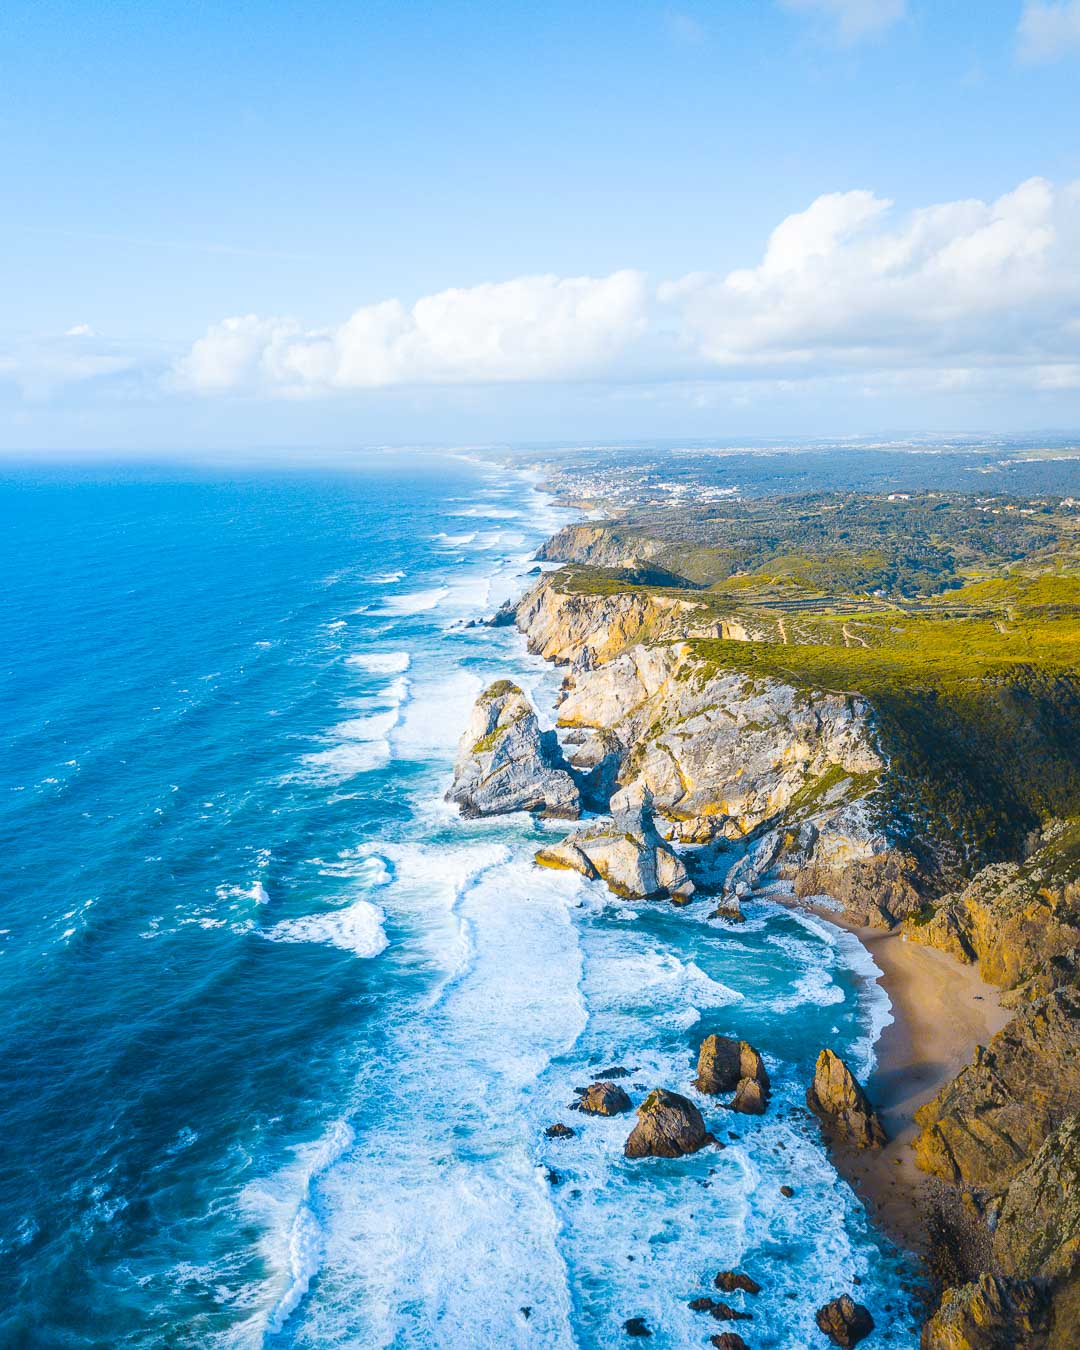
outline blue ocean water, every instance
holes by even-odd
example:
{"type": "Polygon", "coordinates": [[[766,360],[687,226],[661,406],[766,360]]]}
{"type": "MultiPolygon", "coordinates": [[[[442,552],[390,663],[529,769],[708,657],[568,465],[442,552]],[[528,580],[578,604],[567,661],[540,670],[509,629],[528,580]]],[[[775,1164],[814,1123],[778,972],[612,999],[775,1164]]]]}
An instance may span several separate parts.
{"type": "Polygon", "coordinates": [[[0,707],[9,745],[0,768],[0,1345],[57,1347],[623,1346],[626,1318],[645,1317],[658,1347],[704,1344],[717,1326],[686,1308],[719,1268],[747,1269],[765,1288],[748,1306],[755,1348],[815,1344],[814,1309],[861,1277],[861,1294],[896,1348],[917,1344],[916,1330],[895,1284],[904,1261],[875,1234],[804,1120],[795,1113],[820,1045],[835,1044],[865,1073],[887,1007],[856,939],[762,900],[741,929],[702,919],[703,910],[628,904],[577,877],[535,869],[530,854],[552,827],[520,819],[465,824],[442,801],[457,738],[476,692],[506,674],[525,684],[550,720],[560,675],[526,654],[515,631],[463,626],[527,584],[533,549],[565,519],[528,475],[455,456],[368,456],[334,470],[8,469],[0,479],[5,615],[0,707]],[[627,1119],[585,1120],[569,1144],[542,1137],[595,1070],[621,1062],[635,1084],[687,1090],[698,1041],[711,1030],[746,1036],[763,1049],[777,1092],[765,1119],[709,1117],[729,1147],[678,1161],[622,1159],[627,1119]]]}

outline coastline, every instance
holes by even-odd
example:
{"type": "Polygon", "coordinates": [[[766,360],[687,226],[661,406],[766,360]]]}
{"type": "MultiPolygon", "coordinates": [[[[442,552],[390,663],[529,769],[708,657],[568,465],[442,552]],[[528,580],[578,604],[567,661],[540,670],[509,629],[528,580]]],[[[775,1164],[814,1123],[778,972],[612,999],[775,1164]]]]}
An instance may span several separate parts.
{"type": "Polygon", "coordinates": [[[881,1150],[832,1149],[832,1162],[862,1200],[870,1217],[897,1245],[925,1257],[932,1244],[931,1202],[940,1185],[915,1165],[912,1143],[917,1132],[913,1114],[971,1062],[977,1045],[985,1045],[1013,1016],[1000,1004],[1000,990],[981,979],[976,966],[963,964],[948,954],[906,939],[902,932],[859,926],[833,910],[803,905],[817,917],[856,935],[882,973],[877,982],[888,996],[893,1020],[884,1027],[874,1047],[876,1065],[865,1086],[884,1123],[889,1143],[881,1150]]]}

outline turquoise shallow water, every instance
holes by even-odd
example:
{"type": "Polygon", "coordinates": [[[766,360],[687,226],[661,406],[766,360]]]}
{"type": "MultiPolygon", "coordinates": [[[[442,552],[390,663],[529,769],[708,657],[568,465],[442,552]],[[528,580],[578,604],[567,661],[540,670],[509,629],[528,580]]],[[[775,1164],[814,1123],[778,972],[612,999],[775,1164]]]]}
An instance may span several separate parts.
{"type": "Polygon", "coordinates": [[[685,1307],[720,1267],[744,1267],[765,1285],[746,1339],[757,1348],[815,1344],[812,1310],[858,1276],[890,1346],[915,1346],[915,1329],[894,1292],[899,1258],[875,1237],[795,1107],[821,1044],[833,1043],[865,1071],[885,1008],[856,940],[761,900],[740,930],[668,908],[628,905],[575,877],[538,871],[528,861],[545,828],[526,819],[465,824],[441,802],[455,743],[474,695],[494,676],[518,677],[550,717],[559,675],[526,655],[515,632],[461,626],[525,585],[533,548],[564,519],[526,476],[447,456],[360,458],[347,471],[9,470],[0,483],[7,616],[0,693],[9,746],[0,769],[0,1132],[0,1344],[36,1346],[622,1346],[626,1317],[645,1316],[656,1346],[704,1345],[715,1328],[685,1307]],[[709,1118],[730,1146],[676,1162],[622,1160],[627,1121],[586,1120],[570,1144],[541,1136],[595,1069],[622,1062],[636,1084],[687,1089],[697,1042],[711,1030],[744,1034],[764,1050],[778,1093],[766,1120],[709,1118]]]}

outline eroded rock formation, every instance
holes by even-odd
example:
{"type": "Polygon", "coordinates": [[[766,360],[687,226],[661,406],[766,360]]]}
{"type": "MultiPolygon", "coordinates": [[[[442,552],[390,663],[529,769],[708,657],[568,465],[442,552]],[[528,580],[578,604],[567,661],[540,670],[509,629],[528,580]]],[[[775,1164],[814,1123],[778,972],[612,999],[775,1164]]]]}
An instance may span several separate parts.
{"type": "Polygon", "coordinates": [[[534,857],[543,866],[576,870],[591,879],[601,878],[615,894],[627,898],[651,898],[668,897],[680,903],[689,900],[695,889],[681,860],[659,835],[652,820],[648,794],[637,787],[619,792],[611,801],[612,817],[611,822],[600,822],[573,832],[560,841],[543,847],[534,857]]]}
{"type": "Polygon", "coordinates": [[[760,1053],[747,1042],[713,1034],[705,1038],[699,1050],[698,1069],[695,1085],[699,1091],[711,1095],[732,1092],[736,1095],[730,1104],[731,1109],[748,1114],[763,1114],[768,1103],[770,1088],[770,1081],[760,1053]]]}
{"type": "Polygon", "coordinates": [[[826,1048],[818,1055],[813,1083],[806,1093],[807,1104],[819,1119],[827,1135],[836,1142],[860,1148],[882,1147],[886,1141],[884,1129],[876,1111],[845,1063],[832,1051],[826,1048]]]}
{"type": "Polygon", "coordinates": [[[624,1152],[628,1158],[655,1157],[677,1157],[696,1152],[715,1140],[706,1129],[701,1113],[693,1103],[680,1095],[664,1089],[653,1089],[638,1109],[638,1122],[625,1143],[624,1152]]]}
{"type": "Polygon", "coordinates": [[[458,805],[465,816],[487,816],[522,810],[555,817],[576,818],[580,813],[580,795],[574,780],[565,767],[555,734],[541,732],[535,711],[519,686],[503,679],[491,685],[477,700],[459,747],[454,769],[454,779],[446,799],[458,805]]]}

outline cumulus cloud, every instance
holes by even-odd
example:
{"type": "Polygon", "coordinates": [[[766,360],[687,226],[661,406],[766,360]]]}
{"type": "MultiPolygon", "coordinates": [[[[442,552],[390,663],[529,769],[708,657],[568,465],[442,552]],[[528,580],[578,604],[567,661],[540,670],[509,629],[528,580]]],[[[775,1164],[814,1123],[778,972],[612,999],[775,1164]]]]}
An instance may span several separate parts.
{"type": "Polygon", "coordinates": [[[1023,60],[1036,63],[1056,60],[1070,53],[1080,53],[1080,0],[1026,0],[1020,19],[1018,32],[1020,56],[1023,60]]]}
{"type": "Polygon", "coordinates": [[[815,15],[833,24],[842,42],[851,43],[879,35],[905,15],[906,0],[780,0],[786,9],[815,15]]]}
{"type": "Polygon", "coordinates": [[[1058,192],[1045,180],[1031,179],[995,202],[957,201],[918,210],[894,223],[889,203],[863,191],[821,196],[806,211],[788,218],[773,232],[759,267],[718,275],[695,275],[659,288],[660,302],[679,311],[685,347],[721,369],[780,368],[788,371],[911,366],[945,360],[977,366],[1075,360],[1080,338],[1073,320],[1080,297],[1080,189],[1076,184],[1058,192]]]}
{"type": "Polygon", "coordinates": [[[876,379],[905,372],[945,371],[953,384],[997,375],[1038,388],[1073,387],[1080,347],[1080,183],[1060,188],[1035,177],[993,202],[960,199],[899,215],[889,201],[865,190],[826,194],[776,225],[756,266],[725,272],[701,272],[653,285],[638,271],[621,271],[604,278],[540,276],[440,292],[407,305],[396,299],[364,306],[334,329],[310,330],[293,319],[246,316],[215,322],[173,369],[174,386],[205,395],[238,392],[294,397],[410,385],[453,385],[509,382],[824,379],[855,373],[876,379]]]}
{"type": "Polygon", "coordinates": [[[176,368],[177,384],[200,391],[266,387],[293,394],[410,384],[443,384],[592,378],[607,372],[647,333],[649,294],[643,273],[622,270],[605,278],[537,276],[444,291],[422,298],[410,307],[395,299],[360,307],[339,328],[307,331],[291,320],[237,317],[212,325],[176,368]]]}

